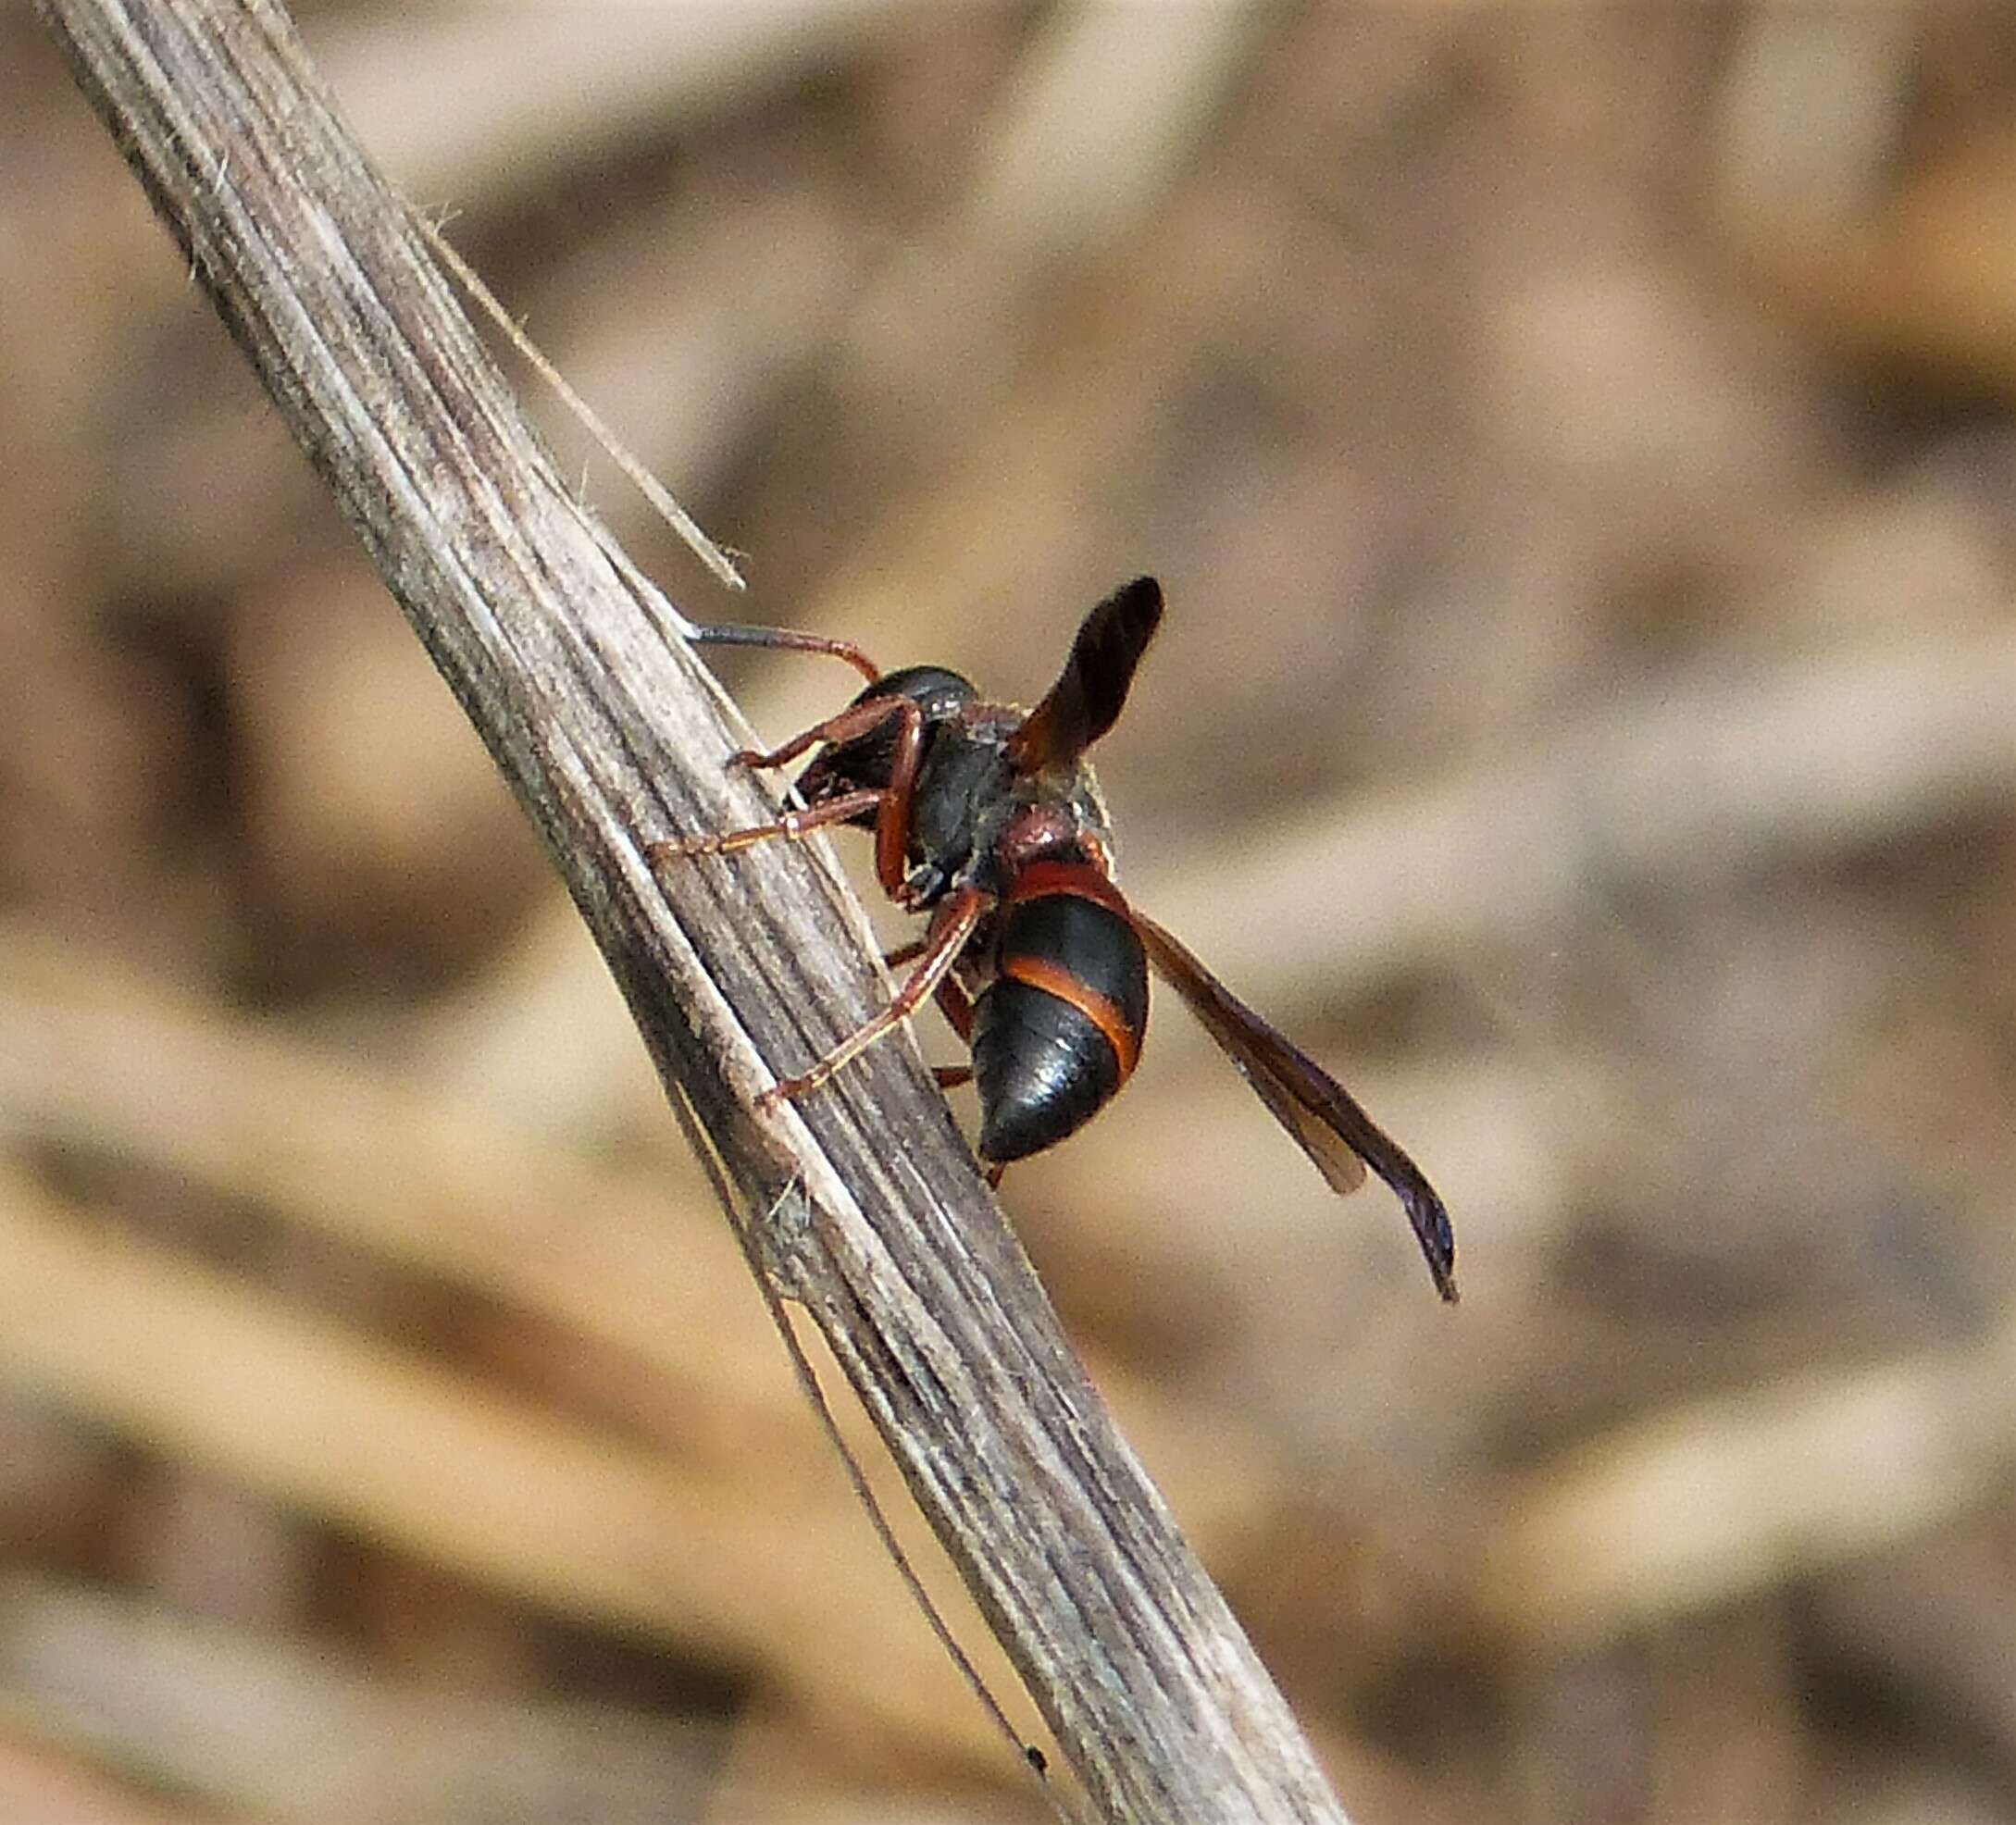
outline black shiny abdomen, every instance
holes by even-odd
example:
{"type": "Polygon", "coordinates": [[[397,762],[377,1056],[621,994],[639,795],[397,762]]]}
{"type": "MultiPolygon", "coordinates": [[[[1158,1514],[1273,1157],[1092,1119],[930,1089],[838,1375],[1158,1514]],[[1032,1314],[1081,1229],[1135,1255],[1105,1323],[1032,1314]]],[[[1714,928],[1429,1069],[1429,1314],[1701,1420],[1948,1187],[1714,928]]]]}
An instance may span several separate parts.
{"type": "Polygon", "coordinates": [[[976,1007],[973,1054],[976,1085],[981,1107],[980,1157],[993,1163],[1005,1163],[1042,1150],[1075,1132],[1115,1093],[1121,1082],[1118,1060],[1107,1037],[1081,1011],[1049,992],[1013,979],[999,979],[983,991],[976,1007]]]}
{"type": "Polygon", "coordinates": [[[998,975],[977,999],[973,1042],[975,1078],[981,1109],[980,1154],[990,1162],[1005,1163],[1053,1146],[1083,1125],[1122,1086],[1147,1025],[1148,983],[1145,953],[1129,922],[1107,905],[1081,894],[1056,892],[1009,904],[1002,915],[996,953],[998,975]],[[1072,996],[1081,995],[1110,1010],[1128,1043],[1124,1059],[1108,1029],[1072,996]],[[1071,992],[1068,996],[1012,974],[1025,961],[1071,992]]]}

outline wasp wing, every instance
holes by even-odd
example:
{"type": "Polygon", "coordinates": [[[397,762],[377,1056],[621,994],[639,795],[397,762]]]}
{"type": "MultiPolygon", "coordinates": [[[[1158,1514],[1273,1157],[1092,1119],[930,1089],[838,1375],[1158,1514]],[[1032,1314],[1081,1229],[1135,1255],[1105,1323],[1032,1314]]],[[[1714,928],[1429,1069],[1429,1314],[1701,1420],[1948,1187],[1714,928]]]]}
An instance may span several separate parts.
{"type": "Polygon", "coordinates": [[[1353,1098],[1328,1074],[1233,994],[1167,931],[1130,908],[1130,914],[1156,973],[1174,987],[1274,1115],[1338,1193],[1349,1193],[1363,1183],[1368,1165],[1399,1197],[1441,1297],[1456,1300],[1453,1228],[1441,1199],[1408,1155],[1375,1124],[1353,1098]]]}
{"type": "Polygon", "coordinates": [[[1071,763],[1112,727],[1123,706],[1135,671],[1158,626],[1163,611],[1163,595],[1155,578],[1143,577],[1121,587],[1091,610],[1078,630],[1064,670],[1054,686],[1010,739],[1009,755],[1017,771],[1026,775],[1071,763]]]}

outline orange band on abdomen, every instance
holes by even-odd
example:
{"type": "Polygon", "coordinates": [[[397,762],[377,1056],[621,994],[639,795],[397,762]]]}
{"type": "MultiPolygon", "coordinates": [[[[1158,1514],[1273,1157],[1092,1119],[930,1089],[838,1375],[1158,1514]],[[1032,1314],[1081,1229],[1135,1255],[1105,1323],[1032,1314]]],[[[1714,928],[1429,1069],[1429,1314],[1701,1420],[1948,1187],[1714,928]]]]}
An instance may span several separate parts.
{"type": "Polygon", "coordinates": [[[1139,1059],[1139,1038],[1129,1026],[1116,1002],[1073,975],[1068,969],[1042,958],[1012,953],[1002,958],[997,968],[1000,975],[1052,996],[1080,1012],[1101,1032],[1113,1049],[1119,1071],[1115,1089],[1126,1081],[1139,1059]]]}

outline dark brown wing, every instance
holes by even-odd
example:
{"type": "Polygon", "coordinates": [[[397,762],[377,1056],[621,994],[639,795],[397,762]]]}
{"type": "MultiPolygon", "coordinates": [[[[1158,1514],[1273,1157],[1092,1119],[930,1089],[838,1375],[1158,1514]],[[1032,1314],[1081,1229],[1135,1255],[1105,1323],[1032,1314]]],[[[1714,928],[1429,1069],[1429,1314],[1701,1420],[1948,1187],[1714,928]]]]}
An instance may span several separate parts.
{"type": "Polygon", "coordinates": [[[1112,727],[1123,706],[1135,670],[1160,622],[1164,600],[1156,579],[1143,577],[1125,585],[1098,604],[1082,623],[1063,672],[1055,685],[1009,740],[1010,758],[1019,772],[1027,774],[1071,763],[1112,727]]]}
{"type": "Polygon", "coordinates": [[[1453,1230],[1443,1202],[1410,1158],[1328,1074],[1225,987],[1184,946],[1156,924],[1130,909],[1130,914],[1156,973],[1175,987],[1286,1130],[1295,1138],[1335,1190],[1345,1194],[1363,1185],[1367,1166],[1396,1192],[1414,1232],[1436,1285],[1444,1300],[1456,1301],[1453,1230]]]}

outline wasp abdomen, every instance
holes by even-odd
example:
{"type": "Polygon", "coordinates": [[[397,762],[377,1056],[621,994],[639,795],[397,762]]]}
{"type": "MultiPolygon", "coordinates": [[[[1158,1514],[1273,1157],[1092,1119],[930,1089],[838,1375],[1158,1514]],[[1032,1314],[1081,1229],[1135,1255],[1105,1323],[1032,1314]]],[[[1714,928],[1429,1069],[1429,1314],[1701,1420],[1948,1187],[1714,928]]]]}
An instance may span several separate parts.
{"type": "Polygon", "coordinates": [[[979,1152],[990,1162],[1006,1163],[1055,1144],[1081,1126],[1121,1087],[1135,1065],[1147,1020],[1148,977],[1145,952],[1116,891],[1099,871],[1084,864],[1042,863],[1025,870],[1002,912],[994,959],[996,975],[976,1004],[973,1054],[982,1119],[979,1152]]]}

